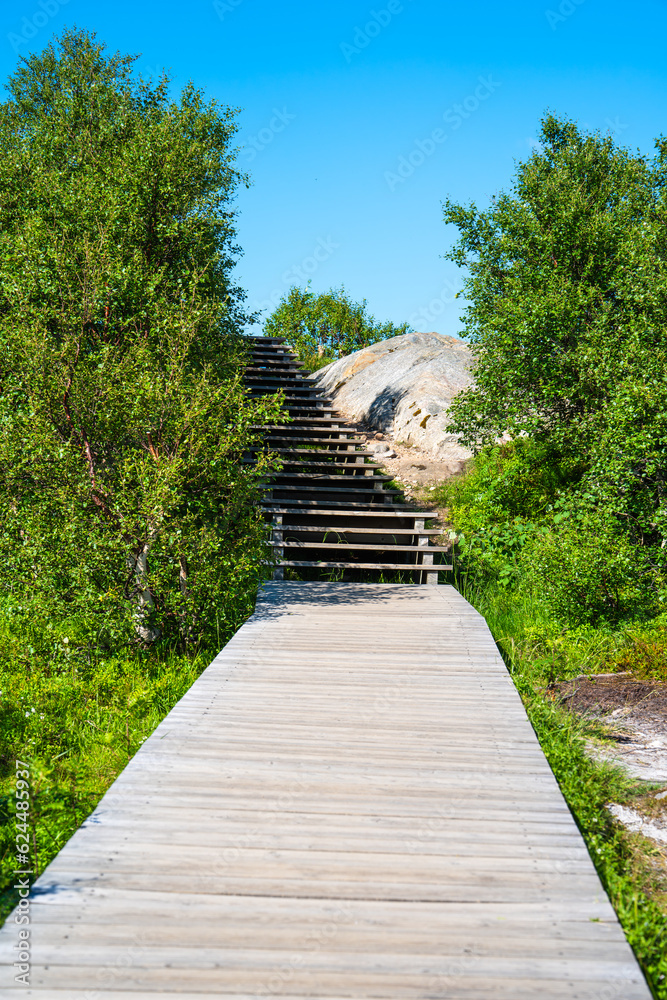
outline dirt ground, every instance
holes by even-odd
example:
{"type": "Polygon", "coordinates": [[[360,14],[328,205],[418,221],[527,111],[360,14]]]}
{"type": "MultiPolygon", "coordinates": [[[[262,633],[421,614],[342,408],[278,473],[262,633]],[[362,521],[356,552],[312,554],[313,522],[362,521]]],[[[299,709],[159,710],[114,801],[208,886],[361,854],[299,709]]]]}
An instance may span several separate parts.
{"type": "Polygon", "coordinates": [[[667,864],[667,774],[667,683],[640,680],[627,673],[580,676],[571,681],[553,685],[548,690],[553,698],[578,715],[601,722],[604,738],[588,741],[588,750],[593,758],[622,766],[629,774],[657,786],[649,789],[635,804],[635,808],[610,803],[608,807],[613,816],[628,829],[648,837],[663,849],[663,863],[667,864]]]}
{"type": "Polygon", "coordinates": [[[355,429],[370,450],[381,449],[376,454],[384,469],[406,488],[406,493],[414,492],[414,488],[431,487],[463,469],[463,462],[450,459],[439,459],[417,447],[397,443],[388,435],[378,432],[361,424],[355,424],[355,429]]]}
{"type": "Polygon", "coordinates": [[[554,686],[551,694],[562,704],[575,713],[598,720],[603,724],[610,744],[596,747],[596,756],[623,764],[630,773],[644,780],[667,783],[667,683],[640,680],[626,673],[585,676],[554,686]]]}
{"type": "Polygon", "coordinates": [[[463,463],[455,461],[437,458],[419,448],[396,443],[390,436],[376,431],[362,424],[353,424],[357,434],[365,443],[369,450],[381,449],[376,452],[375,461],[381,463],[381,472],[391,476],[401,487],[407,501],[417,503],[420,507],[432,510],[436,525],[442,529],[443,535],[437,540],[439,544],[448,544],[447,531],[449,527],[445,509],[439,507],[430,500],[429,495],[439,483],[463,469],[463,463]]]}

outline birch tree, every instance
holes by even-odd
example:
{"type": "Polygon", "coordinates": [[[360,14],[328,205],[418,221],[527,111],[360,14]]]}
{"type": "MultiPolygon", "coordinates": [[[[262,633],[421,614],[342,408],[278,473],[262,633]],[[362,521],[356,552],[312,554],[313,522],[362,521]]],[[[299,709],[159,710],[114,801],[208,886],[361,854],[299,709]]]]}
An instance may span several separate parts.
{"type": "Polygon", "coordinates": [[[1,552],[7,569],[4,584],[9,595],[29,594],[52,613],[69,615],[82,634],[197,642],[219,625],[241,590],[256,583],[265,550],[257,500],[262,465],[242,466],[240,456],[257,435],[256,425],[279,417],[276,401],[250,402],[242,385],[244,297],[230,275],[238,254],[231,198],[244,179],[234,165],[235,110],[208,100],[191,84],[173,98],[166,75],[154,85],[138,77],[134,57],[108,53],[90,32],[68,31],[42,53],[23,60],[8,84],[9,98],[0,108],[0,339],[0,420],[1,552]]]}

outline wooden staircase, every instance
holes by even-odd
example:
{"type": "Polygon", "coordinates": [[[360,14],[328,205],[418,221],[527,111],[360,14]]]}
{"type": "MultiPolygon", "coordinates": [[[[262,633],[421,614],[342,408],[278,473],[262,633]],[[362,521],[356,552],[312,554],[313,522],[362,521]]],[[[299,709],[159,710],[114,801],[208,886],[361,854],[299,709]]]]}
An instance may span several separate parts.
{"type": "Polygon", "coordinates": [[[329,578],[335,571],[343,580],[377,580],[379,575],[418,574],[417,583],[438,584],[438,573],[452,568],[440,561],[448,550],[430,541],[440,531],[426,526],[434,514],[397,501],[398,492],[387,487],[390,480],[358,437],[317,386],[317,380],[305,372],[282,338],[252,337],[251,357],[244,376],[248,393],[252,398],[283,390],[289,423],[266,426],[263,444],[247,453],[245,461],[253,463],[260,448],[280,456],[283,466],[271,476],[262,505],[272,525],[271,543],[277,562],[274,579],[284,579],[284,566],[309,579],[329,578]]]}

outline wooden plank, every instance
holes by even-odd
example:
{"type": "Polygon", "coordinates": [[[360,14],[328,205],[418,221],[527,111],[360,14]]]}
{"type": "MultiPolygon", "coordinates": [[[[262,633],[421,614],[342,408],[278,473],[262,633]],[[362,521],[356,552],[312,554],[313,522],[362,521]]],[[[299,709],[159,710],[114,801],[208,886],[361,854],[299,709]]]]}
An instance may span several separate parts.
{"type": "MultiPolygon", "coordinates": [[[[121,870],[113,863],[107,863],[103,870],[80,865],[76,857],[71,858],[71,868],[63,868],[57,861],[51,864],[40,887],[44,891],[58,893],[61,886],[123,888],[128,891],[149,890],[155,886],[157,879],[164,893],[177,895],[187,892],[218,895],[222,894],[290,897],[294,899],[325,898],[332,900],[372,899],[392,902],[410,899],[426,903],[463,902],[485,904],[489,902],[537,902],[541,899],[598,901],[604,894],[595,874],[576,874],[567,879],[559,876],[556,870],[548,877],[539,878],[528,873],[510,873],[506,875],[454,878],[443,884],[404,880],[315,878],[296,873],[291,877],[235,876],[232,865],[222,862],[223,874],[202,872],[183,874],[150,869],[139,872],[121,870]]],[[[590,960],[596,960],[593,948],[590,960]]]]}
{"type": "MultiPolygon", "coordinates": [[[[299,924],[325,923],[341,911],[338,902],[321,898],[298,900],[288,897],[273,897],[180,893],[177,899],[157,890],[130,891],[99,887],[92,890],[63,885],[57,896],[46,894],[36,897],[33,905],[40,910],[42,920],[55,919],[61,911],[68,921],[89,920],[79,915],[96,906],[100,923],[116,923],[149,917],[163,923],[182,922],[183,913],[201,909],[207,922],[242,923],[274,929],[299,924]],[[165,907],[165,901],[171,901],[172,907],[165,907]]],[[[388,906],[383,902],[363,899],[346,901],[344,911],[355,926],[376,928],[388,933],[407,928],[432,929],[435,934],[444,934],[453,926],[481,928],[490,925],[509,933],[526,923],[552,935],[582,934],[596,937],[597,929],[590,924],[601,923],[621,940],[623,935],[607,898],[594,900],[553,900],[545,898],[539,901],[486,903],[482,909],[478,903],[442,903],[428,904],[421,901],[397,901],[388,906]]]]}
{"type": "MultiPolygon", "coordinates": [[[[156,910],[142,920],[123,920],[116,923],[85,924],[79,929],[60,908],[61,923],[40,924],[33,936],[32,947],[39,948],[44,964],[88,965],[104,960],[108,962],[116,960],[139,939],[154,961],[160,950],[167,948],[173,953],[177,949],[194,963],[197,959],[191,950],[214,948],[222,953],[258,949],[257,925],[263,923],[261,947],[263,951],[287,950],[299,938],[313,947],[318,943],[334,955],[344,952],[355,954],[366,952],[380,955],[395,951],[398,945],[406,953],[459,955],[486,928],[480,923],[458,925],[454,920],[437,928],[389,923],[361,926],[349,916],[349,910],[344,906],[320,920],[268,924],[256,910],[247,920],[237,920],[228,914],[226,921],[219,916],[198,927],[180,917],[165,923],[156,910]],[[73,931],[76,943],[72,948],[69,939],[73,931]]],[[[549,926],[545,923],[540,941],[541,955],[555,959],[566,953],[570,959],[586,958],[592,941],[600,935],[583,922],[568,936],[549,934],[549,926]]],[[[534,932],[527,920],[494,928],[493,942],[486,936],[486,954],[509,958],[526,957],[527,939],[534,940],[534,932]]],[[[621,941],[612,925],[607,924],[599,952],[605,961],[614,961],[621,941]]],[[[0,960],[12,957],[0,951],[0,960]]]]}
{"type": "MultiPolygon", "coordinates": [[[[530,985],[534,992],[521,994],[536,1000],[543,980],[547,988],[552,982],[568,983],[570,990],[556,995],[573,997],[572,986],[576,983],[580,990],[591,990],[591,984],[623,983],[623,1000],[640,996],[641,975],[629,976],[622,961],[600,961],[593,969],[586,960],[488,958],[471,952],[464,963],[449,955],[420,956],[419,962],[400,954],[393,955],[343,956],[337,961],[325,952],[312,953],[303,948],[298,962],[285,963],[289,973],[282,980],[283,987],[291,987],[290,992],[307,996],[339,996],[337,987],[343,986],[342,995],[420,997],[438,988],[436,982],[456,976],[463,986],[492,988],[506,983],[530,985]]],[[[276,981],[278,993],[281,984],[275,954],[258,952],[226,955],[207,954],[195,968],[176,954],[174,963],[167,965],[161,955],[156,966],[150,965],[150,950],[141,951],[129,966],[114,964],[91,966],[33,966],[35,985],[55,983],[64,988],[86,988],[94,973],[111,972],[115,990],[132,988],[182,990],[206,990],[253,995],[257,992],[271,994],[270,983],[276,981]]],[[[480,995],[497,996],[496,990],[480,995]]]]}

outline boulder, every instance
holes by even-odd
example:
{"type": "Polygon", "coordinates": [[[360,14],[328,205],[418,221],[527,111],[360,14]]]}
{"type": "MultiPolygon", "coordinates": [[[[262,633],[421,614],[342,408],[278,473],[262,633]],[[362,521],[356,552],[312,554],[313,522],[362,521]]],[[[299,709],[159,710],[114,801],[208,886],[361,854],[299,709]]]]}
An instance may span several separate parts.
{"type": "Polygon", "coordinates": [[[471,383],[471,350],[460,340],[435,333],[410,333],[377,343],[339,359],[318,372],[320,387],[333,397],[336,406],[347,418],[383,432],[399,445],[404,444],[414,446],[455,467],[471,456],[470,452],[459,444],[457,437],[447,432],[448,408],[453,396],[471,383]]]}

